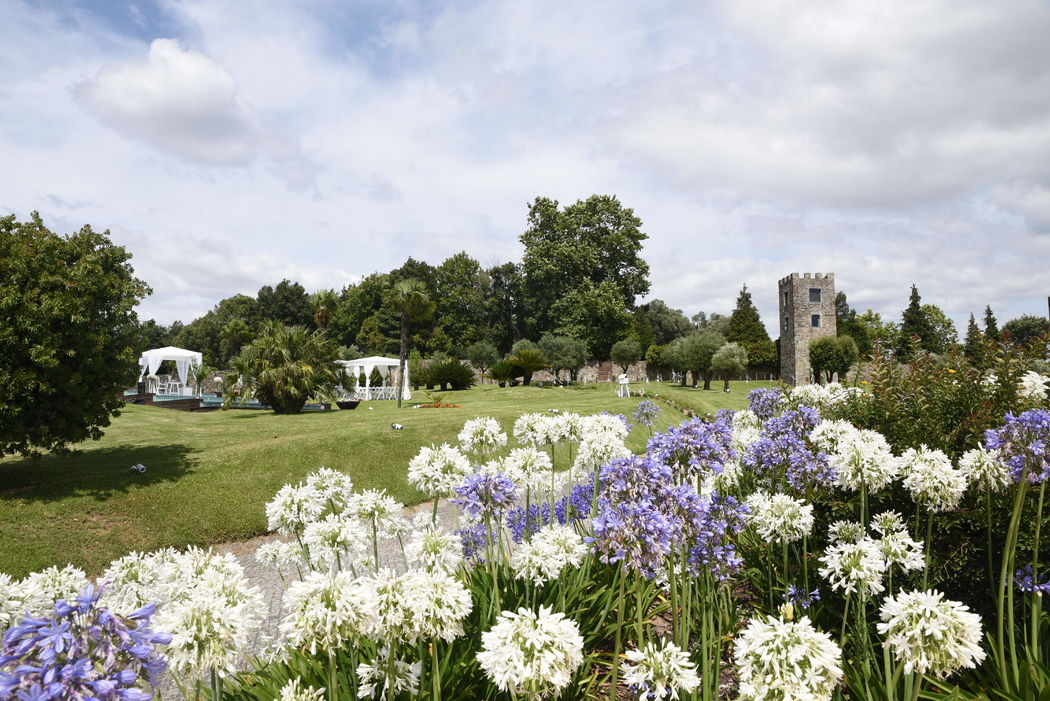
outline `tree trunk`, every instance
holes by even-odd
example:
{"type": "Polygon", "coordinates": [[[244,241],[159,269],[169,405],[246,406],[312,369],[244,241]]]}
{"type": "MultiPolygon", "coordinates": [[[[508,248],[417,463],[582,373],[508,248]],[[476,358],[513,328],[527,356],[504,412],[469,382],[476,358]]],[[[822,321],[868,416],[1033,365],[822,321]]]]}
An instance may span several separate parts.
{"type": "Polygon", "coordinates": [[[727,375],[725,378],[724,376],[724,392],[729,392],[730,390],[730,381],[727,375]]]}
{"type": "Polygon", "coordinates": [[[402,397],[407,360],[408,348],[409,315],[407,310],[403,310],[401,317],[401,331],[399,371],[397,393],[397,407],[401,409],[402,403],[402,397]]]}
{"type": "Polygon", "coordinates": [[[711,390],[711,373],[707,372],[702,373],[703,381],[703,390],[711,390]]]}

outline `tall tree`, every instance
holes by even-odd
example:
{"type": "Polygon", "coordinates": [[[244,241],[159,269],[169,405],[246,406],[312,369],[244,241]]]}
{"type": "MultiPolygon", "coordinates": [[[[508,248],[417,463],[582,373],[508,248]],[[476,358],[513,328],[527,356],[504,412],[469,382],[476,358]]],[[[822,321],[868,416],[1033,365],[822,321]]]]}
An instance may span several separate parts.
{"type": "Polygon", "coordinates": [[[564,370],[569,372],[570,378],[574,380],[579,369],[586,363],[587,355],[586,345],[577,339],[566,336],[561,336],[553,334],[546,334],[539,340],[538,347],[549,361],[552,370],[556,378],[560,378],[560,372],[564,370]]]}
{"type": "Polygon", "coordinates": [[[749,343],[757,341],[769,341],[770,339],[765,327],[753,302],[752,297],[745,284],[739,293],[735,309],[731,313],[724,337],[730,342],[749,343]]]}
{"type": "Polygon", "coordinates": [[[1047,335],[1050,331],[1050,321],[1044,318],[1031,315],[1024,315],[1003,324],[1002,333],[1003,338],[1008,336],[1011,341],[1019,346],[1030,347],[1038,341],[1045,341],[1047,335]]]}
{"type": "MultiPolygon", "coordinates": [[[[242,347],[247,344],[252,340],[253,333],[247,322],[239,318],[232,318],[221,328],[221,340],[225,358],[231,358],[237,355],[242,347]]],[[[220,357],[214,357],[215,362],[220,362],[220,357]]]]}
{"type": "Polygon", "coordinates": [[[206,362],[224,368],[232,356],[223,337],[223,328],[232,319],[243,319],[250,327],[257,324],[257,304],[255,299],[246,295],[235,295],[222,300],[211,310],[183,327],[175,336],[175,345],[203,353],[206,362]]]}
{"type": "Polygon", "coordinates": [[[460,252],[448,258],[435,269],[434,277],[435,281],[434,297],[437,322],[450,337],[453,349],[461,350],[480,338],[482,326],[484,322],[484,309],[482,293],[482,272],[480,264],[465,252],[460,252]]]}
{"type": "Polygon", "coordinates": [[[123,403],[118,393],[134,382],[138,371],[136,345],[139,330],[134,307],[151,289],[134,275],[127,250],[110,242],[108,230],[100,235],[87,226],[66,237],[49,230],[35,211],[28,222],[20,222],[12,215],[0,218],[0,359],[0,455],[18,452],[26,456],[38,450],[65,450],[68,444],[90,439],[98,440],[123,403]]]}
{"type": "Polygon", "coordinates": [[[594,195],[560,209],[557,200],[539,197],[530,205],[527,230],[519,237],[525,249],[522,264],[524,273],[525,293],[531,332],[539,334],[553,329],[562,321],[554,310],[556,303],[590,283],[590,287],[608,290],[619,299],[621,309],[632,310],[638,297],[649,291],[649,267],[640,257],[643,242],[648,236],[641,231],[642,222],[631,209],[624,207],[615,196],[594,195]]]}
{"type": "Polygon", "coordinates": [[[318,329],[327,332],[336,312],[339,302],[339,297],[332,289],[321,290],[311,295],[309,299],[312,311],[314,324],[318,329]]]}
{"type": "Polygon", "coordinates": [[[426,284],[411,277],[400,281],[394,285],[394,301],[400,312],[400,356],[398,381],[399,387],[397,392],[399,409],[402,404],[402,387],[404,381],[408,355],[409,327],[410,323],[427,319],[434,313],[435,303],[428,297],[426,284]]]}
{"type": "Polygon", "coordinates": [[[612,345],[622,336],[629,326],[631,317],[613,283],[607,280],[597,285],[586,279],[582,284],[557,301],[552,308],[553,317],[559,321],[555,333],[578,338],[586,343],[591,356],[600,359],[607,359],[612,345]]]}
{"type": "Polygon", "coordinates": [[[927,350],[934,353],[942,353],[958,343],[958,334],[953,322],[938,305],[924,304],[921,308],[929,321],[931,332],[931,344],[927,350]]]}
{"type": "Polygon", "coordinates": [[[898,326],[892,322],[883,320],[880,313],[876,312],[869,308],[865,313],[857,316],[857,322],[864,327],[866,333],[871,340],[873,351],[876,345],[881,348],[883,353],[894,350],[897,346],[900,333],[898,326]]]}
{"type": "Polygon", "coordinates": [[[681,309],[670,308],[663,300],[655,299],[638,307],[636,314],[643,314],[648,320],[652,335],[651,344],[660,345],[665,345],[677,338],[690,333],[695,329],[681,309]]]}
{"type": "Polygon", "coordinates": [[[911,343],[913,337],[918,337],[920,349],[932,352],[936,344],[933,328],[926,313],[922,308],[921,299],[916,286],[912,284],[908,307],[903,311],[899,337],[896,352],[899,359],[906,362],[911,358],[911,343]]]}
{"type": "Polygon", "coordinates": [[[709,314],[703,311],[700,311],[691,317],[691,321],[695,329],[701,331],[712,331],[723,336],[727,333],[729,321],[729,317],[723,314],[715,312],[709,314]]]}
{"type": "Polygon", "coordinates": [[[477,341],[466,348],[465,354],[471,365],[480,372],[483,376],[500,358],[498,351],[492,344],[486,341],[477,341]]]}
{"type": "Polygon", "coordinates": [[[861,356],[867,358],[872,352],[872,341],[867,326],[859,320],[856,310],[849,305],[846,294],[840,291],[836,295],[836,315],[837,335],[842,336],[847,335],[853,338],[856,343],[861,356]]]}
{"type": "Polygon", "coordinates": [[[711,361],[715,354],[726,342],[725,338],[717,333],[709,330],[695,332],[674,342],[672,355],[678,363],[678,367],[687,369],[692,374],[692,384],[694,388],[698,383],[699,379],[703,378],[703,389],[710,390],[710,384],[712,377],[711,361]]]}
{"type": "Polygon", "coordinates": [[[485,325],[491,342],[503,353],[507,353],[515,341],[525,333],[524,322],[524,282],[520,266],[513,263],[507,263],[487,269],[488,291],[484,304],[485,325]]]}
{"type": "Polygon", "coordinates": [[[984,314],[984,332],[986,337],[995,341],[1000,341],[1000,332],[996,318],[989,304],[987,305],[984,314]]]}
{"type": "Polygon", "coordinates": [[[301,284],[285,279],[273,287],[268,285],[261,287],[257,294],[257,312],[260,318],[264,320],[274,321],[286,325],[297,325],[306,328],[312,328],[314,323],[313,312],[309,296],[301,284]]]}
{"type": "Polygon", "coordinates": [[[984,351],[985,343],[984,337],[976,321],[974,314],[970,313],[963,348],[964,354],[974,366],[980,369],[984,369],[985,365],[984,351]]]}

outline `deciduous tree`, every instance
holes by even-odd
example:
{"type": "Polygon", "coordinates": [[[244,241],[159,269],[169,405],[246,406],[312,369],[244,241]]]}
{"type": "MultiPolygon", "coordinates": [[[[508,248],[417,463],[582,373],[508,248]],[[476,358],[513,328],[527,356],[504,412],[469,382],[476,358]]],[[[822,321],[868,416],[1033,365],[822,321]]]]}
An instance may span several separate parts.
{"type": "Polygon", "coordinates": [[[134,383],[138,371],[136,348],[139,337],[135,305],[151,291],[145,283],[135,277],[129,261],[132,255],[110,241],[108,231],[98,234],[88,226],[67,237],[51,232],[35,211],[28,222],[18,222],[13,215],[0,218],[0,436],[0,454],[19,453],[27,455],[39,450],[63,451],[69,444],[100,437],[123,403],[118,397],[121,390],[134,383]]]}

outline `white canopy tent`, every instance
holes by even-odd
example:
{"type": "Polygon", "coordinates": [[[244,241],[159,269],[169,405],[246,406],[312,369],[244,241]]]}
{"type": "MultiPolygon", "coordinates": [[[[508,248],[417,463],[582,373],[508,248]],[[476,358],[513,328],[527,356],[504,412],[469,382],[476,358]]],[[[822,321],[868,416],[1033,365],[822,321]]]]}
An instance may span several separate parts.
{"type": "MultiPolygon", "coordinates": [[[[400,363],[400,359],[375,356],[346,361],[337,361],[351,377],[356,377],[360,386],[360,377],[364,376],[364,384],[363,393],[359,390],[365,400],[380,399],[397,399],[397,394],[396,386],[373,388],[370,382],[373,370],[377,370],[385,382],[390,376],[396,384],[396,376],[400,363]]],[[[411,400],[407,365],[404,375],[401,379],[401,400],[411,400]]]]}
{"type": "Polygon", "coordinates": [[[189,379],[189,369],[191,364],[202,365],[202,353],[170,346],[162,348],[147,350],[139,357],[140,375],[155,375],[160,366],[164,361],[169,360],[174,362],[181,385],[185,387],[189,379]]]}

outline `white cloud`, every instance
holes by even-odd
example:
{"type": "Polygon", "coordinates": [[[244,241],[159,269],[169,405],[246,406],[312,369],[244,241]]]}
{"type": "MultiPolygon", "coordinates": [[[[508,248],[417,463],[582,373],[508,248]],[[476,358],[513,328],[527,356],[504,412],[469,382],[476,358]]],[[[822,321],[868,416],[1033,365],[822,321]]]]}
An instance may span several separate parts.
{"type": "Polygon", "coordinates": [[[162,4],[175,40],[122,35],[86,11],[71,18],[27,4],[0,3],[0,139],[2,204],[23,216],[37,208],[63,232],[90,222],[133,250],[137,270],[156,290],[141,312],[165,322],[200,315],[224,296],[293,277],[312,290],[399,265],[409,255],[435,263],[464,248],[485,264],[518,258],[528,201],[546,194],[567,203],[596,192],[616,194],[645,221],[653,296],[687,311],[728,311],[745,281],[775,334],[777,280],[790,272],[833,272],[854,305],[898,318],[911,283],[960,322],[989,303],[1003,320],[1021,313],[1043,313],[1050,239],[1050,8],[1037,0],[997,3],[966,0],[819,3],[742,0],[715,5],[666,2],[540,3],[221,3],[175,0],[162,4]]]}

